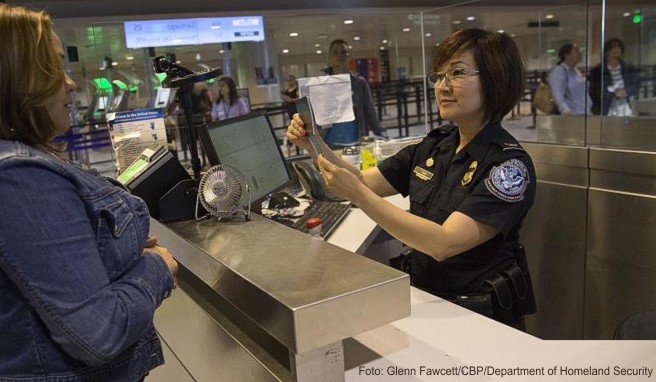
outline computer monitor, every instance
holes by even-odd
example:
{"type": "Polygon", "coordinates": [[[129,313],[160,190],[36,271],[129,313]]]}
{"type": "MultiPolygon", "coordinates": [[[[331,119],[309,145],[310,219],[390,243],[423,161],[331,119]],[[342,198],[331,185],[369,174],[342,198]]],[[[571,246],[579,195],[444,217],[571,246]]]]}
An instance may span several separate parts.
{"type": "Polygon", "coordinates": [[[166,88],[160,87],[157,91],[155,106],[157,108],[166,108],[168,105],[170,97],[171,92],[172,88],[166,88]]]}
{"type": "Polygon", "coordinates": [[[110,97],[106,96],[99,96],[97,102],[97,110],[99,111],[103,111],[107,108],[108,98],[110,97]]]}
{"type": "Polygon", "coordinates": [[[211,165],[224,164],[234,166],[244,175],[251,189],[252,195],[251,200],[256,201],[268,195],[285,187],[291,178],[284,156],[279,146],[269,119],[266,114],[250,114],[250,115],[229,119],[204,125],[200,129],[200,139],[211,165]]]}
{"type": "Polygon", "coordinates": [[[121,103],[123,100],[124,96],[124,92],[121,92],[117,94],[112,102],[112,105],[111,110],[114,111],[122,111],[124,110],[120,110],[121,104],[121,103]]]}

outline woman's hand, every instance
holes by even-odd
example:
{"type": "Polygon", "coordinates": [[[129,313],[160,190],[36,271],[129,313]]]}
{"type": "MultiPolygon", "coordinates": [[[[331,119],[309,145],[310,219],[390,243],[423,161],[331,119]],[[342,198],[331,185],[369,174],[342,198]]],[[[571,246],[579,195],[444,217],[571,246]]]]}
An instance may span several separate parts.
{"type": "Polygon", "coordinates": [[[166,265],[171,273],[173,277],[174,284],[173,285],[173,289],[177,288],[178,280],[177,282],[178,264],[176,260],[175,260],[169,250],[165,247],[158,245],[156,237],[151,237],[147,239],[145,245],[145,249],[147,252],[154,253],[160,256],[164,261],[166,265]]]}
{"type": "Polygon", "coordinates": [[[358,197],[363,194],[361,193],[362,187],[366,187],[359,177],[347,169],[336,165],[329,161],[321,154],[317,159],[317,163],[328,188],[335,194],[343,198],[351,201],[357,203],[358,197]]]}
{"type": "Polygon", "coordinates": [[[310,152],[311,150],[311,145],[307,138],[307,133],[304,127],[304,124],[298,113],[296,113],[291,120],[287,130],[286,136],[289,141],[294,144],[310,152]]]}

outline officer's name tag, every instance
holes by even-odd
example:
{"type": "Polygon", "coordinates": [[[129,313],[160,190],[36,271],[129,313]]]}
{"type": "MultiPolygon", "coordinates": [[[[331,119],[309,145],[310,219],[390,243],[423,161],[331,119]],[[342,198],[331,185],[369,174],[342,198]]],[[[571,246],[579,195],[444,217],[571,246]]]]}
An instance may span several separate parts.
{"type": "Polygon", "coordinates": [[[431,180],[434,175],[434,174],[430,172],[425,169],[418,166],[416,166],[413,171],[417,177],[421,179],[426,181],[431,180]]]}

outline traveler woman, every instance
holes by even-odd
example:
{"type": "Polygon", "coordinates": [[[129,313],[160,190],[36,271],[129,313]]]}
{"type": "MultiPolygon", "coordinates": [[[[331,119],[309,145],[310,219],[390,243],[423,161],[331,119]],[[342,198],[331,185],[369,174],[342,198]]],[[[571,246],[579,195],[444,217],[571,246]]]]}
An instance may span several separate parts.
{"type": "MultiPolygon", "coordinates": [[[[475,29],[457,31],[438,46],[433,63],[433,73],[427,77],[434,88],[441,115],[456,124],[433,130],[420,143],[408,146],[381,162],[377,167],[361,171],[324,148],[324,154],[316,159],[328,186],[335,194],[352,201],[387,232],[413,249],[409,273],[413,285],[454,302],[463,296],[478,296],[485,292],[486,282],[514,263],[521,224],[534,200],[536,180],[533,164],[529,155],[501,125],[502,118],[520,101],[525,83],[524,66],[515,43],[507,35],[475,29]],[[398,193],[410,197],[410,212],[397,208],[382,198],[398,193]]],[[[287,138],[315,155],[306,137],[302,120],[296,115],[288,128],[287,138]]],[[[518,328],[523,328],[521,309],[509,314],[495,309],[491,317],[518,328]]]]}
{"type": "Polygon", "coordinates": [[[289,75],[286,81],[286,85],[285,89],[282,93],[282,97],[285,107],[290,119],[297,113],[297,109],[295,104],[299,97],[298,81],[294,75],[289,75]]]}
{"type": "Polygon", "coordinates": [[[25,381],[141,381],[149,371],[163,363],[162,349],[153,325],[153,313],[174,286],[178,265],[167,249],[157,245],[156,238],[148,238],[149,218],[145,203],[95,172],[82,169],[59,158],[63,147],[52,139],[69,130],[72,95],[76,84],[65,74],[63,45],[52,29],[51,20],[47,14],[5,4],[0,4],[0,130],[0,304],[0,380],[25,381]]]}
{"type": "Polygon", "coordinates": [[[218,82],[218,97],[216,101],[212,106],[211,115],[213,121],[223,120],[240,116],[246,115],[250,112],[248,104],[246,100],[238,95],[236,85],[233,79],[229,77],[222,77],[218,82]]]}
{"type": "Polygon", "coordinates": [[[637,96],[639,87],[638,78],[638,73],[633,65],[624,61],[623,56],[625,49],[624,43],[618,38],[611,38],[604,43],[604,58],[603,62],[592,68],[589,73],[590,91],[593,103],[592,112],[598,115],[629,116],[633,114],[630,105],[631,99],[637,96]]]}
{"type": "Polygon", "coordinates": [[[551,88],[552,96],[560,114],[563,115],[581,115],[588,114],[592,103],[586,88],[586,81],[585,77],[580,71],[577,66],[581,61],[581,54],[578,46],[569,43],[564,45],[560,48],[558,53],[559,61],[558,65],[550,72],[548,81],[551,88]]]}

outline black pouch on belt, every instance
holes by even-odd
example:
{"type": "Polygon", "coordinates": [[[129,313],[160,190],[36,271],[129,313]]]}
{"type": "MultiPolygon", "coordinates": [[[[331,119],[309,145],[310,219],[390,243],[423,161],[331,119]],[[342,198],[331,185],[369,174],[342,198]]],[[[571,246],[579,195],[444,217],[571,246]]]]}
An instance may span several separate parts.
{"type": "Polygon", "coordinates": [[[536,305],[523,247],[520,244],[516,250],[516,261],[506,266],[497,273],[488,278],[482,285],[482,291],[488,293],[492,294],[495,315],[499,317],[505,317],[522,316],[536,312],[536,305]]]}
{"type": "Polygon", "coordinates": [[[449,300],[460,306],[485,316],[489,317],[493,317],[494,313],[493,308],[492,298],[490,294],[486,293],[479,293],[481,294],[460,295],[456,296],[455,300],[449,300]]]}
{"type": "Polygon", "coordinates": [[[517,264],[509,269],[505,270],[506,274],[510,281],[515,293],[517,300],[517,309],[520,315],[534,314],[537,310],[537,308],[532,283],[525,252],[525,248],[521,244],[517,244],[515,251],[515,259],[517,264]]]}

